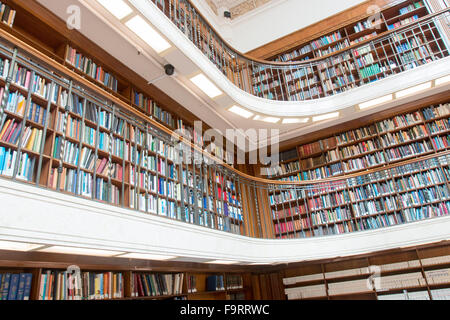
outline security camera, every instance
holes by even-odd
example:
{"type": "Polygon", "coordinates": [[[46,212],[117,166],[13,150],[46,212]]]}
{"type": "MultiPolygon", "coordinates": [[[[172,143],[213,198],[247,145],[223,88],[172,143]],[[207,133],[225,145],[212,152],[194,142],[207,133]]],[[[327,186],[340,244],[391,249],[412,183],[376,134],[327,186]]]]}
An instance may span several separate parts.
{"type": "Polygon", "coordinates": [[[224,11],[224,17],[227,18],[231,18],[231,12],[229,11],[224,11]]]}
{"type": "Polygon", "coordinates": [[[166,75],[171,76],[173,75],[175,71],[175,67],[174,66],[170,64],[166,64],[164,67],[166,75]]]}

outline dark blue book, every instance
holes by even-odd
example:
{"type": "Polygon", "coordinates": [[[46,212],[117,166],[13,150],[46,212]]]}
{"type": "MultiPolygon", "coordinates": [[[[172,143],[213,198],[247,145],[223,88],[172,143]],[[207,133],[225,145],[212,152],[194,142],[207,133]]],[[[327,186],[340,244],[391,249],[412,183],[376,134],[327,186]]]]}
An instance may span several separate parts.
{"type": "Polygon", "coordinates": [[[16,300],[18,290],[19,280],[19,274],[12,274],[11,278],[10,279],[9,291],[8,296],[8,300],[16,300]]]}
{"type": "Polygon", "coordinates": [[[40,105],[36,105],[35,115],[34,122],[38,123],[39,122],[39,118],[40,110],[41,109],[40,105]]]}
{"type": "Polygon", "coordinates": [[[25,273],[25,279],[24,292],[22,301],[23,300],[30,300],[30,296],[32,280],[32,274],[30,273],[25,273]]]}
{"type": "Polygon", "coordinates": [[[25,285],[26,275],[25,273],[21,273],[19,279],[19,283],[18,287],[16,300],[25,300],[23,299],[24,295],[24,291],[25,285]]]}
{"type": "Polygon", "coordinates": [[[209,276],[207,279],[207,291],[217,291],[217,276],[215,275],[213,276],[209,276]]]}
{"type": "Polygon", "coordinates": [[[0,295],[0,300],[7,300],[9,291],[9,286],[11,277],[11,273],[7,273],[3,275],[3,280],[1,288],[1,293],[0,291],[1,297],[0,295]]]}

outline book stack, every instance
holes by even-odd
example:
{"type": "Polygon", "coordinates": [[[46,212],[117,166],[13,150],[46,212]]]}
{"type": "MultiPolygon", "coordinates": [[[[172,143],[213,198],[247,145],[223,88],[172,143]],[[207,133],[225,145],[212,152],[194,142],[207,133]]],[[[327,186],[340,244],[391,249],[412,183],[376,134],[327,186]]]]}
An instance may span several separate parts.
{"type": "Polygon", "coordinates": [[[450,283],[450,268],[444,268],[446,269],[441,269],[435,270],[425,271],[425,275],[427,279],[428,284],[435,284],[450,283]]]}
{"type": "Polygon", "coordinates": [[[1,5],[0,10],[0,14],[1,20],[2,22],[10,27],[13,27],[14,19],[15,21],[16,11],[14,10],[8,5],[1,2],[0,3],[1,5]]]}
{"type": "Polygon", "coordinates": [[[446,256],[441,256],[429,258],[426,258],[422,259],[422,265],[425,266],[430,266],[434,265],[450,263],[450,255],[444,255],[446,256]]]}
{"type": "Polygon", "coordinates": [[[288,300],[306,299],[310,298],[325,297],[327,296],[325,284],[321,284],[319,285],[307,286],[303,287],[291,288],[286,288],[284,293],[288,296],[288,300]]]}
{"type": "Polygon", "coordinates": [[[32,277],[32,273],[22,273],[18,274],[6,273],[0,273],[0,300],[30,300],[30,296],[32,277]]]}
{"type": "Polygon", "coordinates": [[[73,66],[110,89],[117,92],[118,86],[118,82],[116,78],[111,74],[105,71],[102,67],[98,65],[91,59],[86,57],[75,49],[70,46],[67,46],[66,55],[66,61],[73,66]]]}
{"type": "Polygon", "coordinates": [[[326,279],[330,279],[344,277],[369,274],[369,270],[368,267],[360,267],[362,268],[358,268],[343,270],[333,271],[327,272],[325,273],[325,277],[326,279]]]}
{"type": "Polygon", "coordinates": [[[450,300],[450,289],[448,288],[443,289],[431,290],[431,293],[433,300],[450,300]]]}
{"type": "Polygon", "coordinates": [[[122,273],[108,272],[99,273],[93,272],[71,273],[67,271],[61,271],[47,270],[41,274],[39,290],[39,300],[93,300],[118,299],[124,297],[124,279],[122,273]]]}
{"type": "Polygon", "coordinates": [[[227,285],[227,289],[230,290],[242,289],[243,287],[243,279],[241,275],[227,275],[227,282],[226,280],[227,285]]]}
{"type": "Polygon", "coordinates": [[[328,291],[330,296],[335,295],[344,295],[348,294],[357,293],[372,292],[372,288],[371,286],[370,279],[359,279],[361,280],[356,280],[341,282],[334,282],[328,283],[328,291]]]}
{"type": "Polygon", "coordinates": [[[183,273],[175,274],[155,274],[137,273],[133,273],[132,276],[131,293],[132,297],[144,297],[157,296],[180,295],[182,294],[183,283],[184,275],[183,273]]]}
{"type": "Polygon", "coordinates": [[[416,272],[412,273],[400,274],[388,276],[382,276],[379,280],[380,288],[375,288],[379,291],[383,291],[393,289],[412,287],[426,286],[426,282],[421,272],[416,272]]]}
{"type": "Polygon", "coordinates": [[[293,285],[297,283],[313,281],[319,280],[323,280],[325,278],[324,277],[323,273],[317,273],[319,274],[314,274],[299,276],[295,277],[283,278],[283,281],[284,285],[293,285]]]}
{"type": "Polygon", "coordinates": [[[206,279],[206,291],[218,291],[225,290],[224,281],[224,276],[222,275],[211,275],[213,276],[208,276],[206,279]]]}
{"type": "Polygon", "coordinates": [[[418,260],[410,260],[412,261],[407,261],[395,263],[380,265],[379,268],[380,266],[382,272],[398,270],[413,268],[419,268],[420,266],[420,261],[418,260]]]}
{"type": "Polygon", "coordinates": [[[379,295],[378,296],[378,300],[386,300],[390,301],[395,300],[430,300],[429,296],[428,291],[421,291],[409,292],[406,290],[403,291],[405,292],[397,294],[379,295]]]}

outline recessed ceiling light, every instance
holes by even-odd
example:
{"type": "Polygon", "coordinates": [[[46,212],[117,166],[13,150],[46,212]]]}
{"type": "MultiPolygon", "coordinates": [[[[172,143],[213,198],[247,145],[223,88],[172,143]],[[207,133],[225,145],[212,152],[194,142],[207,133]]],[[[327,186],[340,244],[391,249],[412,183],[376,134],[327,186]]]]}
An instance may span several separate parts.
{"type": "Polygon", "coordinates": [[[97,249],[81,248],[75,247],[55,246],[50,246],[52,247],[44,248],[37,251],[54,253],[73,254],[85,255],[100,256],[104,256],[109,257],[118,255],[123,253],[123,252],[104,250],[97,249]]]}
{"type": "Polygon", "coordinates": [[[235,264],[239,263],[235,261],[221,260],[215,260],[213,261],[209,261],[205,263],[216,264],[221,264],[228,265],[235,264]]]}
{"type": "Polygon", "coordinates": [[[125,25],[150,46],[158,53],[159,53],[168,49],[172,46],[152,27],[140,16],[136,16],[126,22],[125,25]]]}
{"type": "Polygon", "coordinates": [[[378,98],[372,100],[359,104],[359,108],[362,109],[370,108],[371,107],[393,100],[393,95],[391,94],[389,95],[388,95],[378,98]]]}
{"type": "Polygon", "coordinates": [[[96,0],[112,14],[117,18],[120,20],[132,13],[134,11],[122,0],[96,0]]]}
{"type": "Polygon", "coordinates": [[[396,94],[396,98],[399,98],[407,96],[424,90],[431,88],[431,82],[427,82],[404,90],[398,91],[396,94]]]}
{"type": "Polygon", "coordinates": [[[247,119],[254,115],[253,113],[249,111],[238,106],[235,105],[228,109],[228,111],[229,111],[247,119]]]}
{"type": "Polygon", "coordinates": [[[307,123],[309,120],[309,118],[284,118],[282,122],[284,124],[290,124],[303,123],[307,123]]]}
{"type": "Polygon", "coordinates": [[[252,119],[254,120],[266,122],[271,123],[276,123],[280,121],[280,118],[272,117],[265,117],[258,115],[257,115],[252,119]]]}
{"type": "Polygon", "coordinates": [[[39,248],[43,247],[44,245],[19,242],[7,241],[0,241],[0,249],[3,250],[22,251],[30,251],[39,248]]]}
{"type": "Polygon", "coordinates": [[[214,98],[223,94],[223,92],[219,89],[203,74],[198,74],[198,75],[191,78],[190,80],[200,89],[211,98],[214,98]]]}
{"type": "Polygon", "coordinates": [[[317,122],[319,121],[326,120],[339,117],[339,112],[336,112],[332,113],[316,116],[313,117],[313,122],[317,122]]]}
{"type": "Polygon", "coordinates": [[[435,80],[435,84],[436,86],[450,82],[450,75],[446,75],[448,76],[445,76],[435,80]]]}
{"type": "Polygon", "coordinates": [[[174,256],[161,255],[153,254],[133,253],[126,253],[128,254],[124,254],[117,257],[122,258],[130,258],[134,259],[151,260],[169,260],[177,258],[174,256]]]}

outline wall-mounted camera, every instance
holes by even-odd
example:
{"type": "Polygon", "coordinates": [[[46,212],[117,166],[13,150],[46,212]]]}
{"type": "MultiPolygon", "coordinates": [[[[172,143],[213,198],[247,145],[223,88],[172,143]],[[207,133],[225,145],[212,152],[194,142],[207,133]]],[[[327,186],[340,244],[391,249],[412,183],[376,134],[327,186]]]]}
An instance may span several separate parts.
{"type": "Polygon", "coordinates": [[[171,76],[173,75],[175,71],[175,67],[174,66],[170,64],[166,64],[164,67],[166,75],[171,76]]]}
{"type": "Polygon", "coordinates": [[[227,18],[231,18],[231,12],[229,11],[224,11],[224,17],[227,18]]]}

